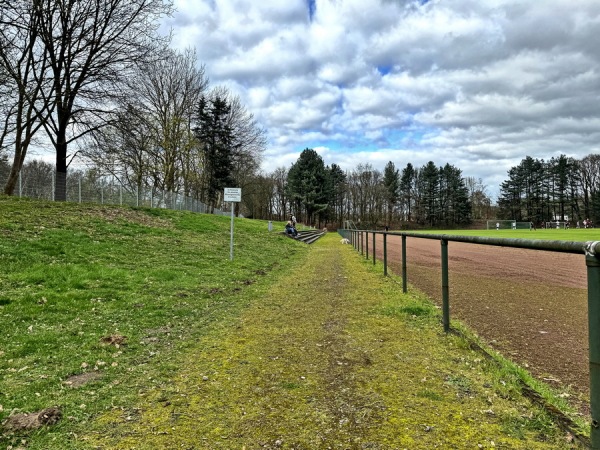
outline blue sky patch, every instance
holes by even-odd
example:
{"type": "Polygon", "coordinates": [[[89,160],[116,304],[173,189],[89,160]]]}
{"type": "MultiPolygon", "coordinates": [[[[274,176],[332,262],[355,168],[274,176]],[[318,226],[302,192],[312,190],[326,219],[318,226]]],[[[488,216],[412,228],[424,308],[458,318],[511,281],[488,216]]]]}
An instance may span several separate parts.
{"type": "Polygon", "coordinates": [[[313,18],[316,12],[316,0],[306,0],[308,8],[309,14],[309,18],[312,23],[313,19],[313,18]]]}

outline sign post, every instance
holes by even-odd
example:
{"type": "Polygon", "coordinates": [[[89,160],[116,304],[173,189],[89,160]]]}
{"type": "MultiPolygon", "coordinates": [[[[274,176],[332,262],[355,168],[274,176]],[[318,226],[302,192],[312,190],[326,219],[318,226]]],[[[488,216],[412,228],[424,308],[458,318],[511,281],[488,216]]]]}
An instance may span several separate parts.
{"type": "Polygon", "coordinates": [[[231,202],[231,215],[230,238],[230,260],[233,260],[233,248],[234,226],[234,203],[241,202],[241,188],[224,188],[224,201],[231,202]]]}

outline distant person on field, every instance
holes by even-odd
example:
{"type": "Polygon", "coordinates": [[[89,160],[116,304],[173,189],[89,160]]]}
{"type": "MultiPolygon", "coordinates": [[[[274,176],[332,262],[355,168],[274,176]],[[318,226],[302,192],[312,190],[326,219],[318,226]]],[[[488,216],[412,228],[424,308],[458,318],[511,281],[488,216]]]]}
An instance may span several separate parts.
{"type": "Polygon", "coordinates": [[[496,224],[496,230],[499,230],[499,227],[500,225],[498,221],[496,224]]]}
{"type": "Polygon", "coordinates": [[[530,230],[536,230],[536,229],[535,225],[533,221],[531,221],[530,224],[530,230]]]}

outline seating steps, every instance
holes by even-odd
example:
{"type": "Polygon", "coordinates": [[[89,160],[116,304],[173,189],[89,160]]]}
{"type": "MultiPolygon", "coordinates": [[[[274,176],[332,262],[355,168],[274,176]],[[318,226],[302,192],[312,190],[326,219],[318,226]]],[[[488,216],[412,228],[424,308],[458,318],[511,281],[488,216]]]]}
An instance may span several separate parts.
{"type": "MultiPolygon", "coordinates": [[[[308,230],[298,231],[298,235],[295,239],[303,242],[307,244],[311,244],[317,240],[325,234],[325,232],[321,230],[315,230],[308,230]]],[[[292,236],[284,232],[288,237],[292,238],[292,236]]]]}

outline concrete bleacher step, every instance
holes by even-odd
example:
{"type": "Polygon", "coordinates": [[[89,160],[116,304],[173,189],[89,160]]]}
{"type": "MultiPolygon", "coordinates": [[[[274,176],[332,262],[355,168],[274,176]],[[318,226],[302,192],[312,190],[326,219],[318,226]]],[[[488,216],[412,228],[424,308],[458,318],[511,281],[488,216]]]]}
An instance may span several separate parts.
{"type": "MultiPolygon", "coordinates": [[[[320,230],[302,230],[304,231],[299,231],[297,236],[295,239],[303,242],[307,244],[311,244],[317,240],[325,234],[325,232],[320,230]]],[[[289,237],[292,238],[292,236],[285,234],[289,237]]]]}

